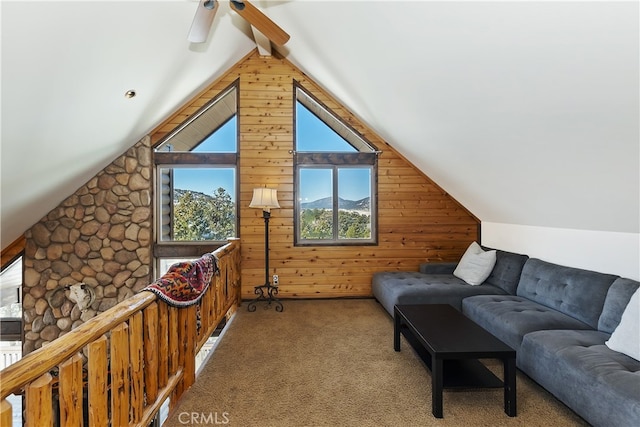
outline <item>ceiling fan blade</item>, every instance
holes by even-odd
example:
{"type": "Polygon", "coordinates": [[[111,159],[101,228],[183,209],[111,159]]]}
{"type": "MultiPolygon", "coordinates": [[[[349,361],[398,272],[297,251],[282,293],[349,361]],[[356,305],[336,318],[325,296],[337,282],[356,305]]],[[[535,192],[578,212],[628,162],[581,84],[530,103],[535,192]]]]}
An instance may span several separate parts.
{"type": "Polygon", "coordinates": [[[277,45],[284,45],[289,40],[290,36],[262,12],[246,0],[241,1],[237,0],[230,0],[231,7],[247,21],[259,31],[277,45]]]}
{"type": "Polygon", "coordinates": [[[188,41],[195,43],[201,43],[205,42],[210,31],[213,20],[218,9],[218,0],[200,0],[190,30],[188,37],[188,41]]]}

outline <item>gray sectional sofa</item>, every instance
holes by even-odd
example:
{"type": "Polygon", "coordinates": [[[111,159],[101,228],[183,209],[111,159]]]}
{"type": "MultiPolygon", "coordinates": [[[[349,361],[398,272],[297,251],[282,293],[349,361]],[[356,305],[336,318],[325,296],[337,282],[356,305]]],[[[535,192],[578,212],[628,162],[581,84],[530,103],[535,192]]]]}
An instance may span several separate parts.
{"type": "Polygon", "coordinates": [[[453,275],[457,263],[430,263],[421,265],[419,272],[383,272],[375,274],[372,281],[373,295],[391,316],[395,304],[450,304],[516,350],[518,368],[547,390],[593,426],[640,426],[640,361],[609,348],[605,343],[619,324],[623,313],[631,297],[640,286],[637,281],[612,275],[558,265],[524,255],[497,250],[495,265],[482,285],[472,286],[453,275]]]}

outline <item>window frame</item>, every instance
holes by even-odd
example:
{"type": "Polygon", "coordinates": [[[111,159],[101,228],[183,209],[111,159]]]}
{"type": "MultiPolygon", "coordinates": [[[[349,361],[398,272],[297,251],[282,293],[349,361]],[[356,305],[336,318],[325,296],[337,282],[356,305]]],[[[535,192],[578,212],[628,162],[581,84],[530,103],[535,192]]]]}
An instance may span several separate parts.
{"type": "MultiPolygon", "coordinates": [[[[234,185],[234,194],[232,195],[236,201],[235,205],[235,229],[236,235],[239,235],[238,223],[239,207],[237,202],[239,195],[238,189],[239,185],[237,163],[224,163],[235,156],[221,155],[211,155],[211,153],[203,153],[202,160],[208,160],[209,162],[205,164],[197,162],[195,163],[157,163],[156,166],[155,176],[156,182],[160,182],[163,169],[169,169],[173,172],[176,169],[228,169],[233,170],[234,174],[233,187],[234,185]]],[[[156,226],[158,231],[156,234],[156,243],[163,245],[170,244],[197,244],[205,242],[226,243],[226,241],[218,240],[175,240],[171,239],[167,240],[162,240],[162,215],[156,215],[156,226]]],[[[156,211],[160,212],[162,209],[162,202],[161,197],[156,197],[156,211]]],[[[171,203],[170,210],[171,212],[170,217],[175,218],[174,210],[175,206],[171,203]]],[[[160,156],[162,161],[163,157],[173,161],[172,156],[160,156]]],[[[173,201],[173,195],[169,198],[173,201]]]]}
{"type": "Polygon", "coordinates": [[[343,127],[338,131],[302,102],[302,105],[306,108],[328,127],[332,129],[346,141],[356,152],[302,151],[293,150],[294,176],[294,246],[367,246],[378,245],[378,211],[377,207],[378,181],[378,157],[380,153],[373,144],[367,140],[323,103],[301,86],[298,82],[294,80],[294,100],[293,104],[294,126],[294,147],[297,147],[297,104],[299,100],[299,90],[303,93],[304,97],[316,104],[316,109],[320,108],[329,117],[331,122],[343,127]],[[355,239],[339,238],[338,226],[339,222],[338,195],[339,186],[338,177],[338,169],[369,167],[371,171],[370,194],[370,217],[371,235],[369,239],[355,239]],[[303,239],[300,235],[301,230],[300,215],[302,210],[301,205],[300,171],[306,168],[332,169],[333,233],[333,239],[303,239]],[[353,137],[361,148],[357,147],[344,136],[351,131],[353,137]],[[371,151],[358,151],[363,148],[371,151]]]}

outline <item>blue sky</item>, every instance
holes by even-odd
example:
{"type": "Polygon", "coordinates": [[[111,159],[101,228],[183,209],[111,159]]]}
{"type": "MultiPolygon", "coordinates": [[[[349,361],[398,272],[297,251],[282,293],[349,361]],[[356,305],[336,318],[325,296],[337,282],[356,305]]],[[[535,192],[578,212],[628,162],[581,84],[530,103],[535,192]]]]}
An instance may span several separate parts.
{"type": "MultiPolygon", "coordinates": [[[[361,168],[341,168],[339,171],[338,181],[339,185],[338,192],[339,197],[348,200],[359,200],[371,195],[370,186],[371,178],[369,169],[361,168]]],[[[301,192],[300,196],[302,202],[309,202],[323,198],[332,196],[332,172],[330,169],[314,168],[304,168],[301,172],[301,192]]]]}
{"type": "MultiPolygon", "coordinates": [[[[297,145],[296,150],[301,151],[328,152],[356,152],[356,150],[333,130],[298,102],[296,112],[297,120],[296,129],[297,133],[296,138],[297,145]]],[[[356,168],[341,168],[338,177],[339,187],[338,191],[339,197],[349,200],[359,200],[370,195],[370,175],[368,169],[356,168]]],[[[301,201],[305,202],[312,201],[331,196],[332,192],[331,171],[326,169],[319,170],[306,167],[301,176],[301,201]]]]}
{"type": "Polygon", "coordinates": [[[297,120],[296,127],[296,135],[297,151],[328,152],[356,152],[355,148],[349,144],[332,129],[319,119],[306,108],[297,102],[296,116],[297,120]]]}
{"type": "MultiPolygon", "coordinates": [[[[226,189],[234,188],[235,178],[235,172],[233,168],[205,168],[201,167],[195,168],[191,167],[189,168],[174,168],[174,184],[175,188],[192,190],[206,194],[212,194],[217,188],[222,187],[226,189]]],[[[192,151],[197,152],[236,152],[237,136],[236,132],[237,120],[235,116],[211,135],[197,147],[192,151]]],[[[231,197],[235,202],[235,193],[232,192],[231,197]]]]}
{"type": "MultiPolygon", "coordinates": [[[[298,103],[297,108],[296,140],[298,144],[297,151],[346,152],[357,151],[323,122],[305,108],[298,103]]],[[[174,168],[174,182],[175,188],[188,189],[211,195],[218,187],[233,188],[235,180],[235,173],[233,169],[227,168],[174,168]]],[[[361,168],[341,168],[339,176],[339,197],[350,200],[358,200],[370,195],[370,179],[366,179],[369,175],[369,171],[361,168]]],[[[332,191],[331,171],[326,169],[320,170],[305,169],[301,181],[301,195],[304,201],[311,201],[330,196],[332,191]]],[[[236,130],[237,120],[235,116],[199,145],[194,152],[236,152],[237,136],[236,130]]],[[[233,200],[235,201],[235,194],[231,194],[233,200]]]]}
{"type": "MultiPolygon", "coordinates": [[[[174,168],[174,187],[180,189],[186,189],[212,195],[217,188],[222,187],[226,189],[234,188],[235,177],[235,173],[234,169],[224,168],[174,168]]],[[[232,200],[235,200],[235,194],[231,194],[232,200]]]]}

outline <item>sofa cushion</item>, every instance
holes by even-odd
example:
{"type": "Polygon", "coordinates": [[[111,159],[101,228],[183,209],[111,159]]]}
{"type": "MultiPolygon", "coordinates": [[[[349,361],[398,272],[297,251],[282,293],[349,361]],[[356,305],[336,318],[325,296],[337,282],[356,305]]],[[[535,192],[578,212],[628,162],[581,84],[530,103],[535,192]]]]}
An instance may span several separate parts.
{"type": "Polygon", "coordinates": [[[531,257],[524,265],[520,281],[517,288],[517,295],[531,300],[564,313],[590,325],[593,329],[597,329],[599,320],[607,293],[608,289],[618,276],[553,264],[531,257]]]}
{"type": "Polygon", "coordinates": [[[463,255],[453,273],[453,275],[465,281],[467,284],[476,286],[482,284],[489,275],[494,267],[496,260],[496,250],[487,251],[483,250],[477,242],[472,242],[463,255]]]}
{"type": "Polygon", "coordinates": [[[462,303],[462,312],[472,320],[513,348],[518,352],[520,347],[523,336],[529,332],[548,329],[591,329],[589,325],[568,315],[534,302],[522,297],[509,295],[482,295],[465,298],[462,303]]]}
{"type": "Polygon", "coordinates": [[[603,309],[598,324],[598,330],[609,333],[613,332],[620,322],[622,314],[627,306],[631,297],[640,286],[640,282],[631,279],[623,278],[617,278],[608,290],[603,309]]]}
{"type": "Polygon", "coordinates": [[[463,298],[474,295],[491,294],[501,295],[505,292],[501,289],[490,285],[470,286],[463,281],[449,274],[425,274],[418,272],[380,272],[374,274],[372,281],[372,291],[374,296],[383,306],[388,313],[393,316],[394,304],[449,304],[461,311],[461,302],[463,298]]]}
{"type": "Polygon", "coordinates": [[[457,262],[428,262],[420,264],[419,269],[420,273],[431,274],[453,274],[457,266],[457,262]]]}
{"type": "Polygon", "coordinates": [[[606,333],[597,331],[554,330],[533,332],[525,336],[520,351],[517,355],[517,363],[519,368],[594,426],[640,426],[640,362],[608,348],[603,342],[610,336],[606,333]]]}
{"type": "MultiPolygon", "coordinates": [[[[496,250],[496,262],[494,268],[483,284],[489,284],[501,288],[508,294],[515,295],[524,264],[529,258],[528,256],[500,250],[496,250]]],[[[492,248],[482,247],[488,250],[492,248]]]]}
{"type": "Polygon", "coordinates": [[[620,352],[640,361],[640,288],[633,295],[623,313],[619,324],[614,331],[609,340],[604,343],[613,350],[620,352]]]}

